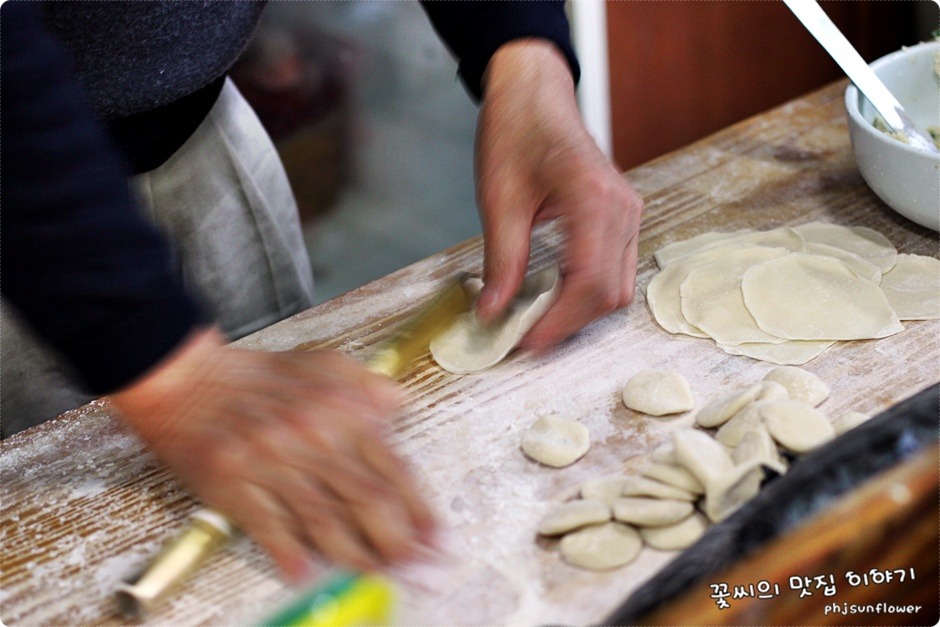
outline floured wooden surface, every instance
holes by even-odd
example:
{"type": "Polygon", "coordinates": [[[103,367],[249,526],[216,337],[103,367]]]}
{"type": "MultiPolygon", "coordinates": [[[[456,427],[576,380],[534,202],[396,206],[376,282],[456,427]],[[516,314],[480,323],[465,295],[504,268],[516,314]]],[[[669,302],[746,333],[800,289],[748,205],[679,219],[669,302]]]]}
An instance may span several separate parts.
{"type": "MultiPolygon", "coordinates": [[[[655,271],[651,253],[660,246],[707,231],[794,225],[813,220],[868,226],[884,233],[902,253],[938,256],[937,235],[895,215],[870,192],[858,174],[850,151],[841,100],[842,82],[788,104],[628,173],[646,201],[636,303],[593,325],[547,356],[514,355],[492,370],[476,375],[450,375],[423,356],[402,381],[412,397],[409,410],[394,427],[394,438],[442,520],[444,554],[437,562],[400,568],[395,574],[403,593],[403,624],[582,624],[602,621],[634,589],[674,556],[646,548],[632,565],[609,572],[587,572],[562,563],[555,540],[536,539],[536,524],[555,504],[574,496],[583,480],[618,471],[637,472],[641,458],[677,428],[692,426],[692,412],[673,418],[647,418],[623,408],[619,393],[632,374],[645,369],[675,370],[688,379],[699,408],[710,399],[760,380],[773,365],[724,354],[708,340],[672,337],[653,323],[642,292],[655,271]],[[545,413],[580,421],[589,428],[593,444],[586,456],[570,467],[554,470],[527,460],[519,449],[523,431],[545,413]]],[[[95,403],[4,442],[0,451],[0,479],[4,511],[0,526],[0,617],[8,624],[95,624],[120,622],[111,594],[117,582],[140,568],[198,505],[113,417],[106,404],[95,403]]],[[[481,271],[481,243],[469,241],[247,338],[240,345],[269,351],[328,346],[363,358],[445,280],[459,270],[481,271]]],[[[940,322],[905,322],[906,331],[880,341],[840,343],[804,366],[829,385],[832,395],[819,407],[832,419],[849,410],[875,414],[940,379],[940,322]]],[[[238,624],[260,619],[289,594],[262,553],[243,537],[215,556],[194,581],[149,622],[156,624],[238,624]]],[[[558,236],[543,229],[533,248],[536,267],[552,262],[558,236]]]]}

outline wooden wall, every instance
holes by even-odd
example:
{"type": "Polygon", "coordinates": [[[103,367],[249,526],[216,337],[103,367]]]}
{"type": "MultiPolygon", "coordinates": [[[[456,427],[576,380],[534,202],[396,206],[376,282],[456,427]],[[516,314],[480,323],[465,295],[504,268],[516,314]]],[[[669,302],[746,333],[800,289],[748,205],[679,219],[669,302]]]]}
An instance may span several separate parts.
{"type": "MultiPolygon", "coordinates": [[[[781,1],[775,0],[608,0],[607,8],[614,156],[621,168],[630,168],[843,76],[841,71],[781,1]]],[[[820,3],[867,61],[917,41],[913,1],[833,0],[820,3]]]]}

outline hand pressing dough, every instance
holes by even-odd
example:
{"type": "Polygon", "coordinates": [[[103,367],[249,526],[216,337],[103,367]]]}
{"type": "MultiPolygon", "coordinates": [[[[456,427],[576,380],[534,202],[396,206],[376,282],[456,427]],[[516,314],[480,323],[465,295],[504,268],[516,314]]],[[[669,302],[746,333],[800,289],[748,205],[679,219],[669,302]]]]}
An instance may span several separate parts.
{"type": "Polygon", "coordinates": [[[789,400],[765,404],[759,410],[770,434],[777,443],[793,453],[805,453],[833,438],[835,434],[832,426],[823,414],[808,404],[795,400],[789,400]]]}
{"type": "Polygon", "coordinates": [[[644,542],[653,548],[667,551],[684,549],[690,546],[700,538],[708,528],[709,524],[707,520],[702,514],[696,512],[682,521],[671,525],[642,528],[639,532],[644,542]]]}
{"type": "Polygon", "coordinates": [[[753,267],[790,254],[786,249],[760,247],[756,246],[728,252],[717,261],[692,269],[680,286],[680,304],[682,314],[688,322],[719,343],[733,345],[751,342],[781,343],[785,340],[759,327],[746,306],[741,287],[742,278],[753,267]]]}
{"type": "Polygon", "coordinates": [[[673,432],[673,441],[678,462],[684,467],[703,485],[707,487],[708,483],[717,476],[733,468],[733,463],[727,451],[717,442],[703,431],[691,429],[684,429],[673,432]]]}
{"type": "Polygon", "coordinates": [[[696,495],[685,490],[644,477],[631,476],[626,478],[622,491],[622,496],[646,496],[664,499],[682,500],[691,502],[696,500],[696,495]]]}
{"type": "Polygon", "coordinates": [[[649,370],[640,372],[630,379],[623,390],[622,399],[625,406],[630,409],[653,416],[659,416],[680,413],[690,410],[694,407],[694,401],[688,382],[680,375],[671,371],[649,370]]]}
{"type": "Polygon", "coordinates": [[[704,487],[699,480],[683,467],[678,465],[661,463],[654,463],[642,469],[641,474],[646,477],[687,491],[693,494],[702,494],[704,491],[704,487]]]}
{"type": "Polygon", "coordinates": [[[779,344],[757,343],[745,343],[734,346],[722,344],[718,344],[719,348],[728,354],[748,357],[759,360],[780,365],[802,365],[817,357],[836,341],[787,341],[779,344]]]}
{"type": "Polygon", "coordinates": [[[856,275],[837,259],[801,253],[792,253],[752,267],[745,272],[741,285],[744,302],[760,328],[771,335],[792,340],[841,340],[882,338],[902,331],[903,327],[878,286],[856,275]]]}
{"type": "Polygon", "coordinates": [[[634,560],[642,548],[642,541],[637,531],[630,526],[615,522],[609,522],[600,525],[590,526],[568,534],[563,537],[559,544],[560,553],[565,561],[572,565],[593,570],[602,570],[622,566],[634,560]]]}
{"type": "Polygon", "coordinates": [[[622,497],[613,504],[614,519],[641,527],[653,527],[677,523],[690,516],[694,510],[693,504],[687,501],[672,500],[638,497],[622,497]]]}
{"type": "Polygon", "coordinates": [[[553,416],[543,416],[535,421],[524,434],[522,444],[522,449],[525,454],[532,459],[543,464],[554,467],[562,467],[570,465],[582,457],[588,450],[590,446],[589,430],[583,425],[577,422],[563,419],[553,416]]]}
{"type": "Polygon", "coordinates": [[[765,475],[760,460],[752,460],[744,464],[736,466],[718,476],[707,486],[703,510],[710,521],[719,522],[726,518],[743,504],[758,494],[765,475]]]}
{"type": "Polygon", "coordinates": [[[841,415],[833,421],[833,427],[836,435],[840,435],[856,427],[869,420],[871,416],[855,411],[850,411],[841,415]]]}
{"type": "Polygon", "coordinates": [[[813,373],[798,367],[788,366],[771,369],[764,377],[764,382],[777,382],[785,388],[790,398],[804,402],[814,407],[819,405],[828,398],[830,391],[827,385],[813,373]]]}
{"type": "Polygon", "coordinates": [[[695,419],[696,423],[705,428],[714,428],[720,426],[729,420],[732,416],[749,403],[756,400],[763,388],[759,383],[749,387],[715,399],[706,404],[696,415],[695,419]]]}
{"type": "Polygon", "coordinates": [[[836,247],[853,253],[880,268],[885,273],[892,268],[896,262],[897,252],[895,248],[883,234],[869,228],[856,226],[850,227],[820,222],[812,222],[793,227],[793,230],[800,234],[807,243],[818,243],[836,247]]]}
{"type": "Polygon", "coordinates": [[[542,519],[537,528],[539,534],[547,536],[559,535],[586,526],[606,522],[611,519],[611,509],[604,502],[594,499],[580,499],[567,502],[562,504],[550,512],[542,519]]]}
{"type": "Polygon", "coordinates": [[[896,265],[884,276],[880,286],[900,320],[923,320],[940,318],[940,260],[931,257],[903,254],[898,256],[896,265]]]}
{"type": "Polygon", "coordinates": [[[602,501],[609,506],[622,495],[622,491],[627,478],[625,475],[611,475],[595,478],[587,481],[581,485],[579,492],[582,499],[594,499],[602,501]]]}
{"type": "Polygon", "coordinates": [[[444,369],[455,374],[478,372],[499,363],[511,350],[515,348],[525,335],[556,301],[561,285],[560,272],[557,267],[552,267],[527,277],[505,316],[500,320],[488,325],[481,324],[473,311],[458,315],[450,326],[430,341],[430,351],[435,361],[444,369]]]}

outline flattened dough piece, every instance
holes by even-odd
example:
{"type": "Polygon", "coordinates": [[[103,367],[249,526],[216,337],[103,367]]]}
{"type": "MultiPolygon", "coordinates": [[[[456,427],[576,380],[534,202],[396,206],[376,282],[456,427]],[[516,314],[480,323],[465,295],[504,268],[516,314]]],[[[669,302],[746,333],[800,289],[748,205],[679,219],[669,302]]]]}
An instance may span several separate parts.
{"type": "Polygon", "coordinates": [[[539,523],[537,529],[539,534],[547,536],[559,535],[588,525],[597,524],[609,521],[611,517],[611,509],[604,502],[594,499],[579,499],[563,503],[547,514],[539,523]]]}
{"type": "Polygon", "coordinates": [[[582,499],[594,499],[599,500],[610,506],[617,499],[621,496],[627,477],[623,475],[609,475],[591,479],[583,483],[580,487],[579,492],[582,499]]]}
{"type": "Polygon", "coordinates": [[[747,405],[721,426],[715,434],[715,438],[719,443],[732,448],[737,447],[748,432],[754,429],[762,427],[763,419],[760,413],[760,408],[764,405],[775,401],[755,401],[747,405]]]}
{"type": "Polygon", "coordinates": [[[779,344],[759,343],[745,343],[734,346],[722,344],[718,344],[719,348],[728,354],[742,356],[779,365],[802,365],[817,357],[836,342],[831,340],[824,341],[787,341],[779,344]]]}
{"type": "Polygon", "coordinates": [[[673,433],[673,441],[678,462],[690,472],[706,489],[709,482],[719,475],[731,469],[734,466],[729,454],[720,443],[702,431],[691,429],[682,429],[673,433]]]}
{"type": "Polygon", "coordinates": [[[522,449],[525,454],[532,459],[543,464],[554,467],[562,467],[570,465],[582,457],[588,450],[590,446],[590,438],[588,429],[581,423],[552,416],[543,416],[538,419],[528,428],[523,437],[522,449]]]}
{"type": "Polygon", "coordinates": [[[786,473],[786,465],[778,452],[776,444],[763,424],[761,423],[743,435],[738,445],[732,450],[731,455],[733,461],[736,466],[757,462],[768,467],[780,474],[786,473]]]}
{"type": "Polygon", "coordinates": [[[694,401],[688,382],[678,373],[660,370],[648,370],[639,372],[628,381],[622,393],[622,399],[625,406],[630,409],[653,416],[659,416],[680,413],[691,410],[694,406],[694,401]]]}
{"type": "Polygon", "coordinates": [[[692,269],[680,286],[680,303],[682,313],[686,320],[719,343],[733,345],[749,342],[781,343],[784,339],[767,332],[758,326],[745,304],[741,287],[742,279],[748,270],[754,266],[788,255],[787,251],[782,248],[751,247],[725,253],[718,261],[692,269]]]}
{"type": "Polygon", "coordinates": [[[850,411],[841,415],[833,421],[833,427],[836,435],[840,435],[862,424],[872,418],[869,415],[854,411],[850,411]]]}
{"type": "Polygon", "coordinates": [[[779,337],[795,340],[841,340],[882,338],[902,331],[903,327],[878,286],[859,277],[840,261],[834,258],[802,253],[792,253],[750,268],[745,272],[741,287],[747,308],[763,331],[779,337]]]}
{"type": "Polygon", "coordinates": [[[642,469],[641,474],[646,477],[687,491],[694,494],[702,494],[704,491],[704,487],[698,479],[682,466],[672,464],[660,463],[654,463],[642,469]]]}
{"type": "Polygon", "coordinates": [[[775,382],[781,384],[786,390],[790,398],[804,402],[814,407],[819,405],[828,398],[830,391],[827,385],[816,375],[804,369],[792,366],[785,366],[771,369],[764,377],[764,382],[775,382]]]}
{"type": "Polygon", "coordinates": [[[556,300],[561,286],[560,271],[557,266],[533,274],[526,278],[519,293],[510,305],[509,312],[500,320],[489,325],[480,324],[473,311],[458,315],[450,326],[430,341],[430,351],[434,359],[443,369],[456,374],[479,372],[498,363],[515,348],[531,327],[543,316],[556,300]]]}
{"type": "Polygon", "coordinates": [[[833,427],[824,414],[807,404],[795,399],[764,404],[759,411],[770,434],[777,443],[793,453],[805,453],[833,438],[835,434],[833,427]]]}
{"type": "Polygon", "coordinates": [[[812,254],[834,257],[844,263],[854,272],[860,277],[871,281],[877,284],[881,282],[883,273],[879,267],[860,256],[847,250],[833,246],[816,242],[806,242],[806,252],[812,254]]]}
{"type": "Polygon", "coordinates": [[[749,387],[715,399],[704,406],[695,416],[696,423],[705,428],[714,428],[722,425],[747,404],[757,399],[762,389],[761,384],[756,384],[749,387]]]}
{"type": "Polygon", "coordinates": [[[793,227],[793,230],[800,234],[807,243],[818,243],[836,247],[854,253],[880,268],[883,272],[887,272],[895,265],[897,254],[896,249],[884,235],[870,228],[854,226],[849,227],[823,222],[812,222],[793,227]]]}
{"type": "Polygon", "coordinates": [[[670,551],[683,549],[689,547],[700,538],[709,527],[708,521],[702,514],[695,512],[683,521],[670,525],[655,527],[640,528],[640,535],[645,543],[654,549],[670,551]]]}
{"type": "Polygon", "coordinates": [[[710,244],[720,241],[728,241],[743,235],[756,232],[754,229],[742,229],[731,232],[708,232],[700,234],[688,239],[668,244],[657,250],[654,254],[654,259],[661,270],[674,261],[691,254],[710,244]]]}
{"type": "Polygon", "coordinates": [[[695,501],[697,496],[691,492],[654,480],[644,477],[631,476],[627,478],[622,490],[622,496],[646,496],[664,499],[668,499],[688,501],[695,501]]]}
{"type": "Polygon", "coordinates": [[[609,522],[604,524],[587,527],[565,535],[559,543],[559,548],[563,559],[571,565],[594,570],[603,570],[622,566],[634,560],[642,548],[642,541],[639,534],[633,527],[617,522],[609,522]]]}
{"type": "Polygon", "coordinates": [[[896,265],[884,275],[880,287],[884,292],[890,305],[896,312],[900,320],[923,320],[940,318],[940,260],[932,257],[904,254],[898,255],[896,265]]]}
{"type": "Polygon", "coordinates": [[[622,497],[613,504],[614,519],[641,527],[653,527],[677,523],[691,515],[695,509],[692,503],[684,501],[638,497],[622,497]]]}
{"type": "Polygon", "coordinates": [[[707,517],[714,522],[719,522],[727,517],[746,502],[758,494],[762,482],[765,476],[760,460],[752,460],[741,465],[736,466],[715,478],[706,488],[706,495],[703,508],[707,517]]]}

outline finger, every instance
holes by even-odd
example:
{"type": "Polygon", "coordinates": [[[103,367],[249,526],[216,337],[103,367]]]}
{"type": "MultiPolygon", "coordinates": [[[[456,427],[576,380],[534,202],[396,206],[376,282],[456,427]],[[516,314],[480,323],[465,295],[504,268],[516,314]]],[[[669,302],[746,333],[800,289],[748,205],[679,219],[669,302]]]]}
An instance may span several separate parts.
{"type": "MultiPolygon", "coordinates": [[[[493,191],[485,188],[481,193],[481,208],[483,220],[484,254],[483,288],[477,302],[477,314],[483,322],[491,322],[503,312],[519,289],[527,268],[530,251],[530,240],[536,201],[524,193],[518,184],[501,185],[501,189],[493,191]]],[[[500,180],[508,180],[508,175],[501,175],[500,180]]]]}

